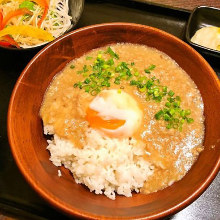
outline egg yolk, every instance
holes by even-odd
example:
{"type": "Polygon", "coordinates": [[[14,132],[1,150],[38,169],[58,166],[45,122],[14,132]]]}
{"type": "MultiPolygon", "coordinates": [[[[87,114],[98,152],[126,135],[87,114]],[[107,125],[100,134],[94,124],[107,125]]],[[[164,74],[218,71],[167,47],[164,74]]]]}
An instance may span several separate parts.
{"type": "Polygon", "coordinates": [[[132,96],[123,91],[119,93],[115,88],[110,90],[104,90],[99,93],[90,103],[86,111],[86,115],[85,119],[89,122],[90,126],[101,131],[105,135],[116,138],[130,137],[137,131],[141,124],[143,114],[136,101],[132,96]]]}
{"type": "Polygon", "coordinates": [[[113,130],[118,128],[124,125],[126,121],[125,120],[113,119],[109,120],[105,120],[98,116],[98,112],[94,110],[90,109],[92,108],[87,108],[86,113],[86,119],[89,123],[91,127],[97,128],[101,128],[113,130]]]}

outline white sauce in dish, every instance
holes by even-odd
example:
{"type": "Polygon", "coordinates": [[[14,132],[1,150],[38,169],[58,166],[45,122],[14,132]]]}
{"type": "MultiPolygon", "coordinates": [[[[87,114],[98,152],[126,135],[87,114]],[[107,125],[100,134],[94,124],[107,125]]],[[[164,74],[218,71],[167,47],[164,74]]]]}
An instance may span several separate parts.
{"type": "Polygon", "coordinates": [[[196,32],[192,38],[191,39],[192,42],[208,48],[216,50],[220,50],[220,28],[211,26],[207,27],[204,27],[196,31],[196,32]]]}

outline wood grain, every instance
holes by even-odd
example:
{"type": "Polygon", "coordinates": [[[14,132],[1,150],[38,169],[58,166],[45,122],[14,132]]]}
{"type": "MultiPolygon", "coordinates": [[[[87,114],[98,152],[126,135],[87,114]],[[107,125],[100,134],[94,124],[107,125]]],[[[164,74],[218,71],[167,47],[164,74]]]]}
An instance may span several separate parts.
{"type": "Polygon", "coordinates": [[[160,4],[177,8],[185,9],[189,10],[193,10],[195,7],[204,5],[205,6],[210,6],[220,8],[220,0],[138,0],[136,1],[145,2],[149,2],[153,3],[160,4]]]}

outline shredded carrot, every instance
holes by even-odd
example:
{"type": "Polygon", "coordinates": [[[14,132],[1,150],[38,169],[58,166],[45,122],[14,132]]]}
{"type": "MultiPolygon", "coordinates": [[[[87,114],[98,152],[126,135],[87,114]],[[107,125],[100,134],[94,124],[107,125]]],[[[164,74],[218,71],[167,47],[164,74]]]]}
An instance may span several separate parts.
{"type": "MultiPolygon", "coordinates": [[[[17,42],[15,42],[13,38],[8,35],[7,35],[3,37],[3,41],[0,42],[0,45],[3,46],[13,46],[13,45],[17,47],[17,48],[21,48],[20,47],[17,42]]],[[[3,14],[1,9],[0,12],[0,31],[3,27],[2,28],[3,19],[3,14]]]]}
{"type": "Polygon", "coordinates": [[[7,35],[3,37],[5,38],[4,39],[9,43],[14,46],[18,48],[20,48],[20,46],[18,44],[11,36],[7,35]]]}
{"type": "Polygon", "coordinates": [[[14,11],[9,12],[5,17],[4,19],[3,17],[3,20],[1,28],[2,30],[10,20],[14,17],[26,14],[28,14],[32,15],[32,12],[29,10],[25,8],[20,8],[22,9],[18,9],[14,11]]]}
{"type": "Polygon", "coordinates": [[[43,7],[48,4],[47,3],[45,0],[44,0],[31,0],[42,7],[43,7]]]}
{"type": "Polygon", "coordinates": [[[43,8],[44,8],[44,11],[42,16],[38,23],[38,27],[40,27],[43,21],[46,17],[49,9],[49,0],[31,0],[33,1],[39,5],[43,8]]]}
{"type": "Polygon", "coordinates": [[[48,6],[45,6],[43,14],[39,22],[38,23],[38,27],[40,27],[43,21],[46,17],[48,12],[48,8],[49,10],[48,6]]]}

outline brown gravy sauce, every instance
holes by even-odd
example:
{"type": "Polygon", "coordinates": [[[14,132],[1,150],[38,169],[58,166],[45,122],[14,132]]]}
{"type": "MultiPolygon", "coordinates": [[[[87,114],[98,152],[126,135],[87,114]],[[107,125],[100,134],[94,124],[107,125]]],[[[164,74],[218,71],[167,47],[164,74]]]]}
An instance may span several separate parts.
{"type": "MultiPolygon", "coordinates": [[[[155,49],[141,45],[127,44],[115,44],[110,47],[118,54],[120,58],[118,62],[124,61],[128,63],[134,62],[136,67],[141,74],[145,75],[144,69],[153,64],[157,66],[152,73],[156,78],[160,79],[161,85],[165,85],[182,98],[181,107],[184,109],[191,109],[191,116],[195,121],[190,124],[184,124],[182,132],[174,129],[166,129],[163,121],[157,121],[153,118],[155,113],[164,107],[166,100],[162,100],[159,104],[154,101],[146,101],[144,96],[126,82],[124,82],[119,85],[111,84],[111,89],[119,89],[122,85],[125,91],[134,97],[140,105],[144,114],[143,122],[137,134],[133,137],[141,140],[146,143],[146,160],[150,161],[154,167],[154,173],[146,181],[141,191],[143,193],[149,193],[157,191],[166,187],[179,180],[185,175],[197,158],[199,154],[203,149],[204,127],[203,104],[200,93],[196,86],[189,76],[169,57],[165,54],[155,49]]],[[[56,134],[61,137],[71,140],[75,146],[83,147],[85,141],[84,132],[89,127],[88,123],[85,119],[85,113],[88,106],[94,97],[80,89],[73,87],[73,84],[84,79],[82,75],[76,73],[83,69],[84,64],[88,65],[92,65],[96,57],[99,50],[107,50],[103,47],[92,51],[68,64],[61,73],[57,74],[47,91],[40,112],[44,125],[52,125],[56,134]],[[87,55],[94,58],[91,60],[86,60],[87,55]],[[76,67],[73,69],[69,68],[72,64],[76,67]]]]}

